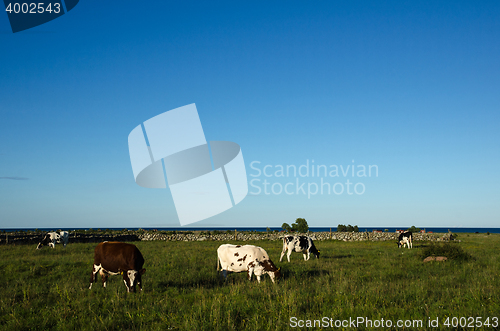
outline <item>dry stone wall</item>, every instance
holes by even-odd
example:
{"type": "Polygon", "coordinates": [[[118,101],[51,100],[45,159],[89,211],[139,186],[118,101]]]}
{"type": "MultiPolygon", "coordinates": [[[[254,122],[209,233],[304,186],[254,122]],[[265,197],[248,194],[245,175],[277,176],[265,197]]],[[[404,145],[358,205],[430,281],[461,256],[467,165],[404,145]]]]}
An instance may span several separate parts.
{"type": "MultiPolygon", "coordinates": [[[[202,233],[178,234],[171,234],[157,233],[149,231],[139,235],[140,240],[151,241],[155,240],[174,241],[204,241],[208,240],[215,241],[232,241],[269,240],[282,240],[285,233],[246,232],[209,234],[202,233]]],[[[303,235],[308,235],[314,240],[320,241],[325,240],[356,241],[397,241],[399,234],[385,232],[381,233],[365,232],[312,232],[303,235]]],[[[417,233],[413,234],[413,241],[437,241],[442,240],[443,234],[425,233],[417,233]]]]}
{"type": "MultiPolygon", "coordinates": [[[[233,232],[220,232],[216,231],[208,232],[201,231],[187,232],[169,232],[150,230],[135,230],[107,231],[104,233],[95,232],[91,233],[81,230],[76,231],[70,231],[69,243],[77,243],[111,241],[120,241],[124,242],[143,241],[219,241],[223,242],[236,241],[281,240],[287,234],[282,232],[233,232]]],[[[385,232],[380,233],[374,232],[311,232],[304,235],[309,235],[313,240],[320,241],[326,240],[351,241],[396,241],[400,234],[385,232]]],[[[36,233],[31,232],[12,232],[0,234],[0,245],[7,244],[36,244],[41,241],[45,233],[40,232],[36,233]]],[[[438,241],[453,240],[454,238],[451,233],[446,234],[430,233],[413,233],[413,241],[438,241]]]]}

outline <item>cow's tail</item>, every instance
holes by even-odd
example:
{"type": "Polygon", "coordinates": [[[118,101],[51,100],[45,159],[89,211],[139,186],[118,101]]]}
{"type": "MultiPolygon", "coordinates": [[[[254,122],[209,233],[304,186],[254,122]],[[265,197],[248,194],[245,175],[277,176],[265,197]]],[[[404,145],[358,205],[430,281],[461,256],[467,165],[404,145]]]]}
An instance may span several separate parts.
{"type": "Polygon", "coordinates": [[[220,260],[218,255],[217,257],[217,271],[219,271],[220,265],[220,260]]]}

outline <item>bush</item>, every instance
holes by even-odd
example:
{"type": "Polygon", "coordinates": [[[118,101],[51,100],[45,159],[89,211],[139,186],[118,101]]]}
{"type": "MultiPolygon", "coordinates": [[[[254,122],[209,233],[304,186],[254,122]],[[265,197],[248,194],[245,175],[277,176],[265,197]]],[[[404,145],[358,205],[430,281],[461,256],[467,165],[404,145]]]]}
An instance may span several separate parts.
{"type": "Polygon", "coordinates": [[[406,230],[409,231],[413,233],[417,233],[421,231],[421,229],[420,228],[416,228],[413,224],[411,227],[406,230]]]}
{"type": "Polygon", "coordinates": [[[337,227],[337,232],[359,232],[359,229],[357,225],[353,226],[349,224],[348,226],[342,225],[344,224],[339,224],[337,227]]]}
{"type": "Polygon", "coordinates": [[[432,243],[427,247],[425,247],[421,253],[421,258],[425,258],[429,256],[444,256],[451,260],[466,261],[472,258],[470,254],[464,251],[462,247],[461,247],[456,244],[444,243],[446,244],[438,244],[432,243]]]}

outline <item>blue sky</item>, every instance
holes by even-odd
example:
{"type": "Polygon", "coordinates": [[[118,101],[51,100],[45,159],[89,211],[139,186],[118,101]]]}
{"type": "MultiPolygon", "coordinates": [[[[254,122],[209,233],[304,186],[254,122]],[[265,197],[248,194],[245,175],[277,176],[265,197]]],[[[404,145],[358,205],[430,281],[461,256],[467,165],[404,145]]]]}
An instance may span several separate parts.
{"type": "MultiPolygon", "coordinates": [[[[0,15],[0,148],[0,228],[145,227],[178,226],[179,222],[169,190],[145,189],[134,183],[126,139],[132,129],[149,118],[178,107],[196,102],[206,139],[238,142],[242,149],[249,181],[260,178],[249,164],[299,166],[313,161],[317,165],[378,165],[378,177],[325,177],[329,183],[363,183],[364,194],[278,194],[254,194],[256,189],[250,186],[250,194],[236,207],[193,226],[277,226],[303,216],[311,226],[335,226],[339,224],[379,227],[431,226],[497,227],[500,222],[500,60],[500,3],[496,1],[471,2],[345,1],[228,2],[157,2],[148,5],[126,2],[119,6],[81,1],[72,11],[55,20],[13,35],[6,14],[0,15]]],[[[291,182],[320,183],[321,178],[272,177],[266,179],[277,188],[291,182]]]]}

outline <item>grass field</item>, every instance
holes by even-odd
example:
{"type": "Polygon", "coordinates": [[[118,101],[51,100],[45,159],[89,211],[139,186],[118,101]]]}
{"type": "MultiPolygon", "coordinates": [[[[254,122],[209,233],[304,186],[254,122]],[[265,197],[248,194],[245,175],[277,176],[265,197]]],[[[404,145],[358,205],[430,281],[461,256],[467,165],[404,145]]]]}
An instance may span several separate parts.
{"type": "MultiPolygon", "coordinates": [[[[395,242],[349,242],[329,241],[315,242],[321,252],[321,258],[304,262],[301,254],[292,253],[291,263],[279,261],[282,243],[278,241],[247,242],[262,247],[267,251],[284,276],[277,284],[273,284],[267,275],[259,285],[255,278],[250,282],[246,279],[246,273],[230,274],[226,282],[221,282],[216,269],[216,249],[223,242],[134,242],[144,255],[147,272],[143,277],[144,292],[127,294],[121,276],[110,276],[106,290],[101,287],[100,276],[92,291],[88,289],[95,244],[70,244],[64,249],[61,245],[36,251],[34,246],[0,246],[0,328],[7,330],[285,330],[300,325],[327,317],[331,324],[323,329],[355,329],[350,325],[339,326],[342,321],[361,317],[393,324],[383,330],[407,329],[429,329],[427,321],[439,318],[439,329],[448,330],[455,329],[451,323],[460,324],[459,318],[481,318],[490,325],[479,328],[486,330],[496,329],[493,317],[500,318],[500,235],[460,234],[461,243],[451,243],[471,255],[470,259],[423,263],[422,253],[431,244],[424,242],[415,242],[412,250],[397,248],[395,242]],[[415,324],[399,327],[395,326],[398,320],[422,320],[422,328],[415,324]],[[449,316],[450,328],[442,325],[449,316]]],[[[368,324],[360,324],[356,329],[376,329],[368,324]]]]}

